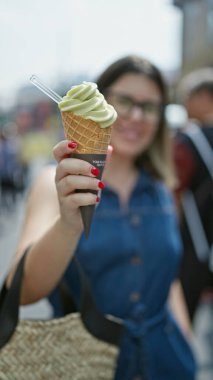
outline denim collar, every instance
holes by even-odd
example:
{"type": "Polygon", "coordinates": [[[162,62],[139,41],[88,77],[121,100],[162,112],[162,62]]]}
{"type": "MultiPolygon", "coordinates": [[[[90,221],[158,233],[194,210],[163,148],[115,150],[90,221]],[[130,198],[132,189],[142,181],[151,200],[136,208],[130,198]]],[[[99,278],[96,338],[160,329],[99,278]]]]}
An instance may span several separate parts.
{"type": "MultiPolygon", "coordinates": [[[[146,190],[150,190],[154,188],[155,179],[144,169],[141,169],[139,173],[139,176],[137,181],[133,190],[133,193],[137,193],[146,190]]],[[[116,194],[116,192],[107,185],[107,182],[104,191],[105,193],[114,194],[116,194]]]]}

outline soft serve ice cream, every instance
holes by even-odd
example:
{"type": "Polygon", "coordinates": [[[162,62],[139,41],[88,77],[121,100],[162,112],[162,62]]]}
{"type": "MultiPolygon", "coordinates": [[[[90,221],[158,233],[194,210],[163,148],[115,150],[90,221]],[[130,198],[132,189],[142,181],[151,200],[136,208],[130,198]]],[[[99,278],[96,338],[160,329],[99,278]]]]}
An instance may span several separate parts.
{"type": "Polygon", "coordinates": [[[115,120],[117,116],[115,109],[107,103],[103,95],[98,91],[97,84],[90,82],[83,82],[82,84],[72,87],[63,98],[59,105],[61,112],[71,112],[75,114],[94,121],[94,122],[98,123],[101,128],[106,128],[112,125],[115,120]]]}
{"type": "Polygon", "coordinates": [[[74,86],[70,89],[59,104],[59,107],[61,111],[65,134],[68,139],[76,141],[78,146],[76,152],[83,153],[101,153],[106,154],[107,149],[110,141],[111,133],[111,127],[115,120],[116,120],[117,114],[114,108],[106,102],[105,98],[99,91],[96,84],[91,82],[83,82],[82,84],[74,86]]]}

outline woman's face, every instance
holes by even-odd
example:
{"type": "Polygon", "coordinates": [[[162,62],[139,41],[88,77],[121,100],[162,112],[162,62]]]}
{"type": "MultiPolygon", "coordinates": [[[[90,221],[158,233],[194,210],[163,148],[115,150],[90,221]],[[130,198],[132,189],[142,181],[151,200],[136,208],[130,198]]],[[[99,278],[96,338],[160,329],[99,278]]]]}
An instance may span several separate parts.
{"type": "Polygon", "coordinates": [[[161,94],[159,89],[155,82],[140,74],[130,73],[124,75],[111,85],[107,94],[107,101],[114,106],[118,114],[118,117],[113,127],[112,138],[111,142],[115,153],[133,159],[146,150],[151,143],[157,130],[161,113],[161,94]]]}

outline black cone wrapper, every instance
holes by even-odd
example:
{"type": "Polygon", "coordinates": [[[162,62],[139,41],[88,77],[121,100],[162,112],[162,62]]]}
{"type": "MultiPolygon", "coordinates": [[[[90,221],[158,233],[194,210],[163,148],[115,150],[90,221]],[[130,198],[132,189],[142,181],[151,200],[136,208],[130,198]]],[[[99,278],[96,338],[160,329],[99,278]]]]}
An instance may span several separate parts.
{"type": "MultiPolygon", "coordinates": [[[[75,153],[71,155],[73,156],[71,157],[76,158],[84,160],[88,162],[93,166],[99,169],[100,173],[98,177],[96,178],[101,179],[104,167],[106,160],[106,154],[89,154],[75,153]]],[[[89,236],[91,226],[94,212],[95,210],[96,205],[89,205],[87,206],[81,206],[80,208],[82,220],[83,221],[84,231],[86,238],[90,237],[89,236]]],[[[88,189],[89,192],[96,194],[98,194],[98,191],[96,191],[88,189]]],[[[84,190],[76,190],[80,192],[86,191],[84,190]]]]}

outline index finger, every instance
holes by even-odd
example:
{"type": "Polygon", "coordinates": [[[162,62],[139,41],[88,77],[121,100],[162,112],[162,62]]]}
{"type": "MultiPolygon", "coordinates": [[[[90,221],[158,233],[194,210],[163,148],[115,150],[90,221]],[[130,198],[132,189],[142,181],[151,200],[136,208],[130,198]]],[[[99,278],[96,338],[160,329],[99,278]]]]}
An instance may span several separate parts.
{"type": "Polygon", "coordinates": [[[99,174],[99,170],[86,161],[81,159],[69,157],[69,158],[61,160],[58,165],[56,169],[56,173],[55,178],[56,182],[69,175],[82,175],[86,176],[97,177],[99,174]]]}
{"type": "Polygon", "coordinates": [[[53,149],[53,153],[54,157],[58,163],[63,159],[71,156],[69,155],[76,149],[77,145],[77,143],[73,141],[65,140],[63,140],[56,144],[53,149]]]}

